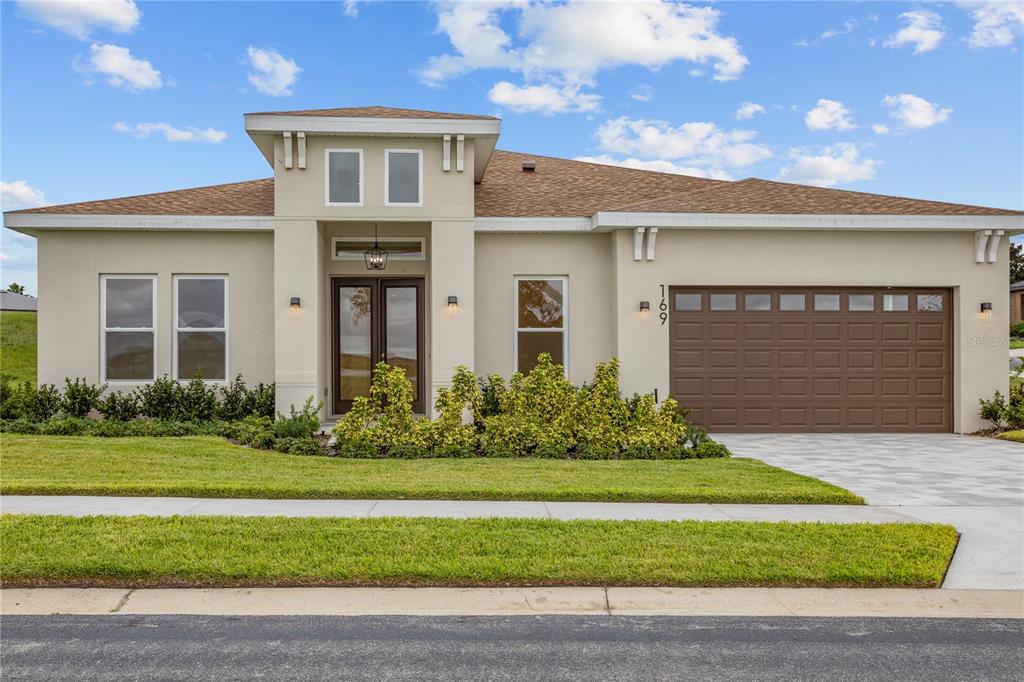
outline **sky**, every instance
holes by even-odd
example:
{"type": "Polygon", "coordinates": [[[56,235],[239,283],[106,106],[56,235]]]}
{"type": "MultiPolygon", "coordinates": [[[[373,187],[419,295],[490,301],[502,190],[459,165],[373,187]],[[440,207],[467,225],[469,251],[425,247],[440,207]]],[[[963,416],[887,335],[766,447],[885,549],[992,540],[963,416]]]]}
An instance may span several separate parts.
{"type": "MultiPolygon", "coordinates": [[[[0,197],[4,210],[120,196],[268,177],[272,171],[245,133],[242,114],[257,111],[377,105],[496,115],[504,119],[498,148],[724,179],[755,177],[888,194],[1019,209],[1024,207],[1024,1],[886,2],[666,2],[631,3],[499,1],[487,4],[460,2],[135,2],[131,0],[36,2],[0,1],[0,197]]],[[[0,241],[0,286],[16,280],[36,292],[34,239],[4,229],[0,241]]]]}

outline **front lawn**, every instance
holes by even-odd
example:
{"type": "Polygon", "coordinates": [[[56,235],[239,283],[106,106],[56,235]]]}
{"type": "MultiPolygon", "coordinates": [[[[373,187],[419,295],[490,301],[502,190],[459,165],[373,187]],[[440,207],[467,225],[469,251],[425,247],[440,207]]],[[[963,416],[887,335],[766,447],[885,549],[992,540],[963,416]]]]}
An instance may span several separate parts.
{"type": "Polygon", "coordinates": [[[118,586],[122,587],[355,585],[418,586],[583,585],[855,587],[939,587],[958,539],[951,526],[729,522],[567,521],[511,519],[343,519],[203,517],[71,517],[3,515],[0,519],[0,577],[4,586],[118,586]]]}
{"type": "Polygon", "coordinates": [[[0,372],[11,375],[17,383],[28,381],[34,385],[36,381],[37,363],[37,313],[17,311],[0,311],[0,372]]]}
{"type": "Polygon", "coordinates": [[[1019,339],[1011,338],[1009,342],[1009,349],[1017,349],[1024,348],[1024,339],[1019,339]]]}
{"type": "Polygon", "coordinates": [[[414,499],[755,503],[862,504],[864,500],[841,488],[750,459],[593,461],[493,458],[396,460],[369,460],[298,456],[239,447],[217,437],[158,438],[114,438],[39,436],[0,434],[0,490],[3,494],[233,497],[238,498],[414,499]]]}
{"type": "Polygon", "coordinates": [[[996,436],[999,439],[1016,442],[1024,443],[1024,430],[1013,430],[1000,433],[996,436]]]}

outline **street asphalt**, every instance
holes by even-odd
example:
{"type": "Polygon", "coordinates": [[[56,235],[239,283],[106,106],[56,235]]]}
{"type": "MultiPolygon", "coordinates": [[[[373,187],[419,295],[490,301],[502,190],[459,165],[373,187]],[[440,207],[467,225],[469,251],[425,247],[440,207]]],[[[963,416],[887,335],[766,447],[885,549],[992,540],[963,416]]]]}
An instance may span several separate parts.
{"type": "Polygon", "coordinates": [[[259,679],[286,680],[787,680],[1019,680],[1024,666],[1024,620],[813,618],[544,616],[504,617],[409,617],[8,616],[3,619],[1,644],[4,680],[216,680],[259,679]]]}

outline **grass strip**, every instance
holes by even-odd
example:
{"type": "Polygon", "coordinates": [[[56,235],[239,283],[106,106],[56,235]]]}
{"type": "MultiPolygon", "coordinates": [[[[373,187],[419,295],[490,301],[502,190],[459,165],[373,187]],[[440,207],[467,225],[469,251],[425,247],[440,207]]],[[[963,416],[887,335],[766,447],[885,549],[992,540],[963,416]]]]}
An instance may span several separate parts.
{"type": "Polygon", "coordinates": [[[864,500],[841,488],[750,459],[645,461],[639,460],[600,461],[476,458],[471,459],[367,460],[299,456],[239,447],[217,437],[160,438],[115,438],[36,436],[0,434],[0,490],[4,494],[228,497],[233,498],[520,500],[709,503],[862,504],[864,500]]]}
{"type": "Polygon", "coordinates": [[[341,519],[265,517],[75,517],[3,515],[0,519],[0,578],[5,586],[349,586],[490,586],[551,585],[939,587],[958,537],[953,527],[940,525],[729,522],[583,521],[407,518],[341,519]]]}
{"type": "Polygon", "coordinates": [[[999,439],[1008,441],[1024,443],[1024,430],[1012,430],[1010,431],[1003,432],[995,436],[999,439]]]}
{"type": "Polygon", "coordinates": [[[36,380],[37,350],[37,324],[38,314],[34,312],[14,311],[0,311],[0,372],[13,375],[15,383],[28,381],[34,385],[36,380]]]}

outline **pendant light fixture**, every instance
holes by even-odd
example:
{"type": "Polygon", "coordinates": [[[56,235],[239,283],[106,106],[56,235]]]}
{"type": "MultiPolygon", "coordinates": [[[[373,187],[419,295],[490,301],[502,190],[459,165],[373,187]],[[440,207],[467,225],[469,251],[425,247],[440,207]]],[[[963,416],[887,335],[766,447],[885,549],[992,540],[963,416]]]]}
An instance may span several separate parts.
{"type": "Polygon", "coordinates": [[[364,259],[367,270],[385,270],[388,258],[388,252],[380,247],[378,243],[378,225],[375,221],[374,226],[374,246],[364,253],[364,259]]]}

